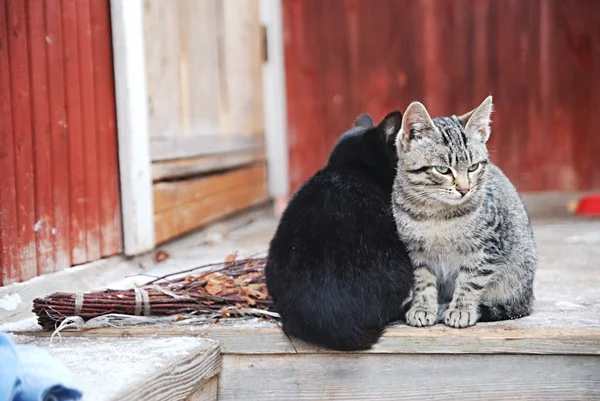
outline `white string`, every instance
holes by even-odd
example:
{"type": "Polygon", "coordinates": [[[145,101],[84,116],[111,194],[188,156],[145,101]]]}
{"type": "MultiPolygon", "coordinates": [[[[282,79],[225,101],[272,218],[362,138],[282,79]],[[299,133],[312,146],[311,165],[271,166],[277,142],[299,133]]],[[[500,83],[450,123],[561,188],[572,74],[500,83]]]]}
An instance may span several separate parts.
{"type": "Polygon", "coordinates": [[[82,293],[78,293],[77,295],[76,293],[75,303],[74,314],[75,316],[79,316],[81,313],[83,305],[84,299],[84,294],[82,293]]]}

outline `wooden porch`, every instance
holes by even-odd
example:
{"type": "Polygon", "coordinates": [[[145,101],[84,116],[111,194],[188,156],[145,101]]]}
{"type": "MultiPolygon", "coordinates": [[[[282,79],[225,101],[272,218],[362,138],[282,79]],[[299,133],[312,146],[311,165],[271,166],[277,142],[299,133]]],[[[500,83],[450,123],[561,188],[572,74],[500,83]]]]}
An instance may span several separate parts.
{"type": "MultiPolygon", "coordinates": [[[[129,345],[129,359],[122,369],[130,378],[122,386],[150,387],[159,377],[195,355],[196,363],[211,357],[212,375],[176,375],[166,379],[165,392],[148,393],[144,399],[179,400],[337,400],[454,399],[469,400],[524,399],[600,399],[600,265],[600,221],[560,217],[547,218],[545,212],[535,209],[540,205],[548,206],[548,198],[535,198],[527,204],[532,214],[536,238],[541,254],[541,263],[536,278],[536,307],[534,315],[520,320],[476,325],[473,329],[456,330],[440,325],[429,328],[411,328],[401,324],[390,327],[380,342],[371,351],[352,353],[342,353],[321,349],[284,335],[275,323],[256,321],[224,325],[178,326],[88,329],[84,331],[61,331],[62,337],[86,338],[85,345],[80,347],[69,345],[72,352],[57,352],[62,343],[55,337],[51,346],[49,339],[39,339],[52,334],[26,328],[14,331],[22,341],[33,341],[32,337],[62,359],[78,374],[84,374],[91,368],[81,369],[81,363],[94,348],[113,338],[116,347],[140,337],[153,344],[156,354],[169,353],[170,344],[191,337],[199,337],[196,348],[188,344],[189,349],[177,360],[150,372],[129,345]],[[213,358],[203,345],[206,339],[218,342],[221,358],[213,358]],[[171,391],[175,382],[180,382],[185,391],[176,393],[171,391]]],[[[276,225],[276,218],[268,212],[259,210],[211,227],[166,245],[163,249],[171,255],[167,266],[156,264],[146,257],[147,272],[183,269],[222,257],[236,248],[241,255],[264,251],[276,225]],[[223,238],[216,243],[206,238],[223,238]]],[[[109,353],[94,358],[98,376],[107,374],[101,358],[114,359],[109,353]]],[[[122,282],[120,286],[146,280],[138,276],[122,282]]],[[[89,388],[91,395],[100,390],[89,388]]]]}

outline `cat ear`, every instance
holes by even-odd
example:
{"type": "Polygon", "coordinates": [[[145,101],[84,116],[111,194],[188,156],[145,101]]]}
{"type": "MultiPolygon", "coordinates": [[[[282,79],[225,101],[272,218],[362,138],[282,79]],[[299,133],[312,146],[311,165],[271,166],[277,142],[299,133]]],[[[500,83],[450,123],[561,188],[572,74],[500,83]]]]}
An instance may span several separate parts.
{"type": "Polygon", "coordinates": [[[491,114],[493,110],[492,96],[488,96],[477,108],[457,118],[465,128],[465,131],[470,134],[477,134],[481,136],[485,143],[489,139],[490,133],[491,114]]]}
{"type": "Polygon", "coordinates": [[[374,127],[374,123],[370,115],[366,113],[361,115],[355,120],[354,127],[359,127],[369,129],[374,127]]]}
{"type": "Polygon", "coordinates": [[[403,117],[401,111],[394,111],[387,114],[378,126],[377,128],[383,135],[386,142],[395,141],[401,127],[403,117]]]}
{"type": "Polygon", "coordinates": [[[400,132],[396,141],[396,145],[399,152],[407,148],[410,142],[414,139],[425,135],[435,130],[433,121],[423,104],[419,102],[412,102],[405,111],[400,132]]]}

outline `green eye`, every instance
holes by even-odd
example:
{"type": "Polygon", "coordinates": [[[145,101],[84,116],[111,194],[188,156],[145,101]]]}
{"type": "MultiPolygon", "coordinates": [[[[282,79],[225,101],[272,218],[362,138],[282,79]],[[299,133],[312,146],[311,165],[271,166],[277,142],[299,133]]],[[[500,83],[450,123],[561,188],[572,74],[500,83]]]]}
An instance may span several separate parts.
{"type": "Polygon", "coordinates": [[[476,163],[472,165],[471,165],[468,169],[469,172],[473,172],[477,170],[479,167],[480,163],[476,163]]]}
{"type": "Polygon", "coordinates": [[[433,167],[440,173],[443,174],[447,174],[451,171],[450,170],[448,167],[444,166],[437,166],[433,167]]]}

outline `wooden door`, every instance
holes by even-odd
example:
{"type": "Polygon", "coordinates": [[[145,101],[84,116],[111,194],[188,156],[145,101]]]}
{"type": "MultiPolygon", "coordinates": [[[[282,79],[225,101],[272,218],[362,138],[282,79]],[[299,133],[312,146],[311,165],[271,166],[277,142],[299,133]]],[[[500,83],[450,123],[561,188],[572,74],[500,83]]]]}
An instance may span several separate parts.
{"type": "Polygon", "coordinates": [[[109,7],[109,0],[7,0],[0,3],[0,285],[4,285],[118,253],[122,250],[121,225],[118,185],[118,173],[109,7]]]}
{"type": "Polygon", "coordinates": [[[209,0],[144,0],[143,18],[149,114],[148,118],[154,198],[156,243],[159,243],[197,227],[209,221],[267,200],[261,71],[262,65],[262,39],[259,18],[258,0],[231,1],[209,0]]]}
{"type": "Polygon", "coordinates": [[[283,0],[290,153],[290,181],[293,190],[323,165],[338,135],[346,129],[358,114],[369,111],[377,120],[393,109],[405,109],[412,100],[422,100],[433,115],[460,114],[476,106],[490,93],[494,96],[495,108],[490,145],[492,157],[521,191],[600,189],[600,169],[593,160],[600,150],[600,5],[594,0],[462,0],[442,1],[418,0],[283,0]]]}

